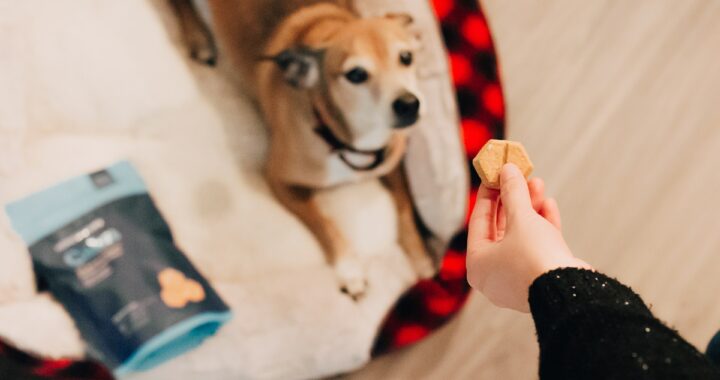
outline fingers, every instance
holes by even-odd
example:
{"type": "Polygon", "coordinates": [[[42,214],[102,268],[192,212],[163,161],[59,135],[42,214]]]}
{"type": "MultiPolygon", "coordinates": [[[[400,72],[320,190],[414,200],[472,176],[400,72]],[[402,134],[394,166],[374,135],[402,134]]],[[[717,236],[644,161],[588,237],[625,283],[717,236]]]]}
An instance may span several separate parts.
{"type": "MultiPolygon", "coordinates": [[[[541,178],[535,177],[528,180],[528,188],[531,200],[532,207],[536,212],[540,213],[544,203],[544,182],[541,178]]],[[[504,236],[507,223],[507,218],[505,213],[505,209],[502,202],[499,202],[497,216],[497,226],[496,239],[501,240],[504,236]]]]}
{"type": "Polygon", "coordinates": [[[545,199],[544,190],[544,182],[541,178],[535,177],[528,180],[528,186],[533,209],[546,219],[559,230],[561,229],[561,220],[558,206],[556,201],[551,198],[545,199]]]}
{"type": "Polygon", "coordinates": [[[504,208],[507,214],[508,219],[512,219],[514,216],[525,213],[532,209],[532,205],[527,181],[515,164],[505,164],[502,169],[500,177],[501,187],[501,197],[504,208]]]}
{"type": "Polygon", "coordinates": [[[541,217],[542,216],[552,224],[559,230],[562,230],[561,218],[559,208],[557,203],[554,198],[549,198],[544,200],[540,213],[541,217]]]}
{"type": "Polygon", "coordinates": [[[473,211],[469,221],[468,232],[468,248],[471,249],[476,246],[485,243],[494,241],[496,234],[496,218],[498,199],[498,192],[484,186],[480,186],[473,211]]]}
{"type": "Polygon", "coordinates": [[[544,182],[540,177],[534,177],[528,180],[528,187],[531,200],[532,206],[535,211],[539,213],[543,206],[544,200],[545,195],[544,194],[545,187],[544,182]]]}
{"type": "Polygon", "coordinates": [[[507,226],[507,218],[505,209],[501,200],[497,203],[496,224],[496,240],[500,240],[504,237],[507,226]]]}

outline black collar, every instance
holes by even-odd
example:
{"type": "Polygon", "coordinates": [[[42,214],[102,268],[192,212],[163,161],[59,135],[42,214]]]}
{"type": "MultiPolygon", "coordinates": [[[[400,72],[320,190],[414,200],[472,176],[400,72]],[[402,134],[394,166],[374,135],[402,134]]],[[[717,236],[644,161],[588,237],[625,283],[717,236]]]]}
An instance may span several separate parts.
{"type": "Polygon", "coordinates": [[[358,171],[367,171],[372,170],[381,165],[384,160],[385,156],[386,147],[375,150],[363,150],[357,149],[339,139],[332,131],[324,121],[322,117],[316,109],[314,109],[315,116],[319,124],[314,130],[329,146],[332,152],[338,152],[340,159],[353,170],[358,171]],[[374,160],[369,165],[363,166],[356,165],[349,161],[345,155],[344,152],[351,152],[357,154],[369,156],[373,156],[374,160]]]}

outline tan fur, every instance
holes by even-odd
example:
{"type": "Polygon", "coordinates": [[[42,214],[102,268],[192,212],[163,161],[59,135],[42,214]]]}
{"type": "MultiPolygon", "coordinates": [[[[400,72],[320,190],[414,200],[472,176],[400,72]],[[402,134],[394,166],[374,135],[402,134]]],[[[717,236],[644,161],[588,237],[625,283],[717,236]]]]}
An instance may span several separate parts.
{"type": "Polygon", "coordinates": [[[394,199],[398,216],[398,228],[400,244],[404,251],[407,255],[417,274],[422,278],[428,278],[433,276],[436,270],[435,265],[427,254],[425,244],[418,230],[415,220],[414,207],[405,175],[404,171],[400,165],[392,172],[383,178],[383,183],[390,192],[394,199]]]}
{"type": "Polygon", "coordinates": [[[257,60],[264,52],[268,42],[282,21],[302,7],[310,6],[319,3],[333,3],[350,10],[351,0],[208,0],[212,14],[215,32],[220,43],[224,54],[228,54],[229,59],[239,75],[239,79],[254,92],[254,67],[257,60]],[[243,46],[239,50],[237,46],[243,46]]]}
{"type": "MultiPolygon", "coordinates": [[[[352,105],[357,99],[343,97],[343,89],[339,79],[348,68],[342,66],[353,57],[369,61],[371,79],[365,84],[369,97],[396,96],[392,89],[402,90],[411,80],[401,81],[415,74],[397,63],[397,53],[389,42],[412,45],[412,37],[404,27],[410,21],[403,15],[361,19],[352,11],[349,0],[326,1],[286,0],[210,0],[215,28],[222,46],[244,86],[249,87],[261,105],[271,136],[266,171],[268,182],[278,200],[314,233],[326,254],[329,263],[335,265],[343,288],[354,297],[361,296],[365,289],[364,278],[349,278],[336,266],[353,258],[346,240],[333,221],[324,214],[318,204],[316,188],[289,174],[287,165],[297,165],[311,172],[317,164],[310,156],[306,162],[297,162],[314,152],[297,152],[307,148],[298,141],[298,131],[311,131],[317,121],[312,110],[319,112],[335,135],[343,141],[351,141],[362,121],[353,123],[341,120],[333,113],[339,102],[352,105]],[[296,45],[325,51],[321,73],[323,83],[328,85],[301,91],[290,87],[274,62],[258,60],[264,56],[271,56],[296,45]]],[[[413,205],[400,163],[405,151],[407,132],[403,130],[392,130],[388,138],[386,159],[375,169],[357,174],[360,179],[381,178],[396,203],[400,243],[420,277],[431,277],[435,271],[415,222],[413,205]]],[[[368,119],[367,124],[377,123],[377,119],[368,119]]],[[[354,115],[343,114],[342,118],[350,118],[354,115]]],[[[325,145],[318,150],[328,150],[325,145]]],[[[364,142],[371,145],[371,139],[364,142]]]]}

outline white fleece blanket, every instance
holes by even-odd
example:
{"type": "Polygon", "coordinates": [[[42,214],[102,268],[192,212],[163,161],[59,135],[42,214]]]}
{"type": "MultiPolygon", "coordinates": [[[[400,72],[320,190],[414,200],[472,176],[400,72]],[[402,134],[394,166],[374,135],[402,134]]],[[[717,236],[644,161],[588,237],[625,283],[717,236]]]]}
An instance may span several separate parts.
{"type": "MultiPolygon", "coordinates": [[[[178,39],[175,20],[163,0],[25,0],[0,2],[0,131],[0,205],[73,176],[83,174],[127,157],[136,165],[182,248],[234,311],[234,319],[202,346],[149,372],[131,376],[136,379],[263,379],[320,377],[354,369],[366,362],[380,322],[398,297],[416,279],[396,242],[395,216],[391,198],[375,180],[324,193],[324,207],[335,217],[367,267],[370,286],[367,295],[358,304],[339,292],[332,271],[325,263],[320,247],[306,228],[274,200],[260,173],[266,145],[266,133],[252,104],[238,93],[218,71],[191,63],[178,39]]],[[[4,215],[0,216],[0,335],[22,348],[49,356],[83,356],[84,346],[70,317],[49,295],[36,293],[29,255],[4,215]]],[[[444,60],[440,59],[440,82],[428,82],[452,100],[444,60]]],[[[410,0],[396,3],[424,14],[425,20],[433,20],[426,2],[410,0]]],[[[456,123],[451,100],[439,120],[446,124],[456,123]]],[[[464,186],[461,166],[446,178],[464,186]]],[[[444,138],[459,151],[458,134],[444,138]]],[[[449,204],[464,194],[451,191],[449,204]]]]}

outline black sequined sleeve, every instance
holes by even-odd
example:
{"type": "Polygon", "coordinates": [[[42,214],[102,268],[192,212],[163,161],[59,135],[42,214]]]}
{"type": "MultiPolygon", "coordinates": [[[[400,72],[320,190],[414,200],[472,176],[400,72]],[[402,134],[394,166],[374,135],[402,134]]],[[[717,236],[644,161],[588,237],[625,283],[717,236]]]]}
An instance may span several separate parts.
{"type": "Polygon", "coordinates": [[[720,379],[720,371],[710,363],[707,358],[674,331],[655,318],[639,296],[630,289],[615,280],[596,272],[571,268],[553,270],[541,276],[532,283],[529,293],[530,308],[535,322],[540,350],[540,379],[720,379]]]}

